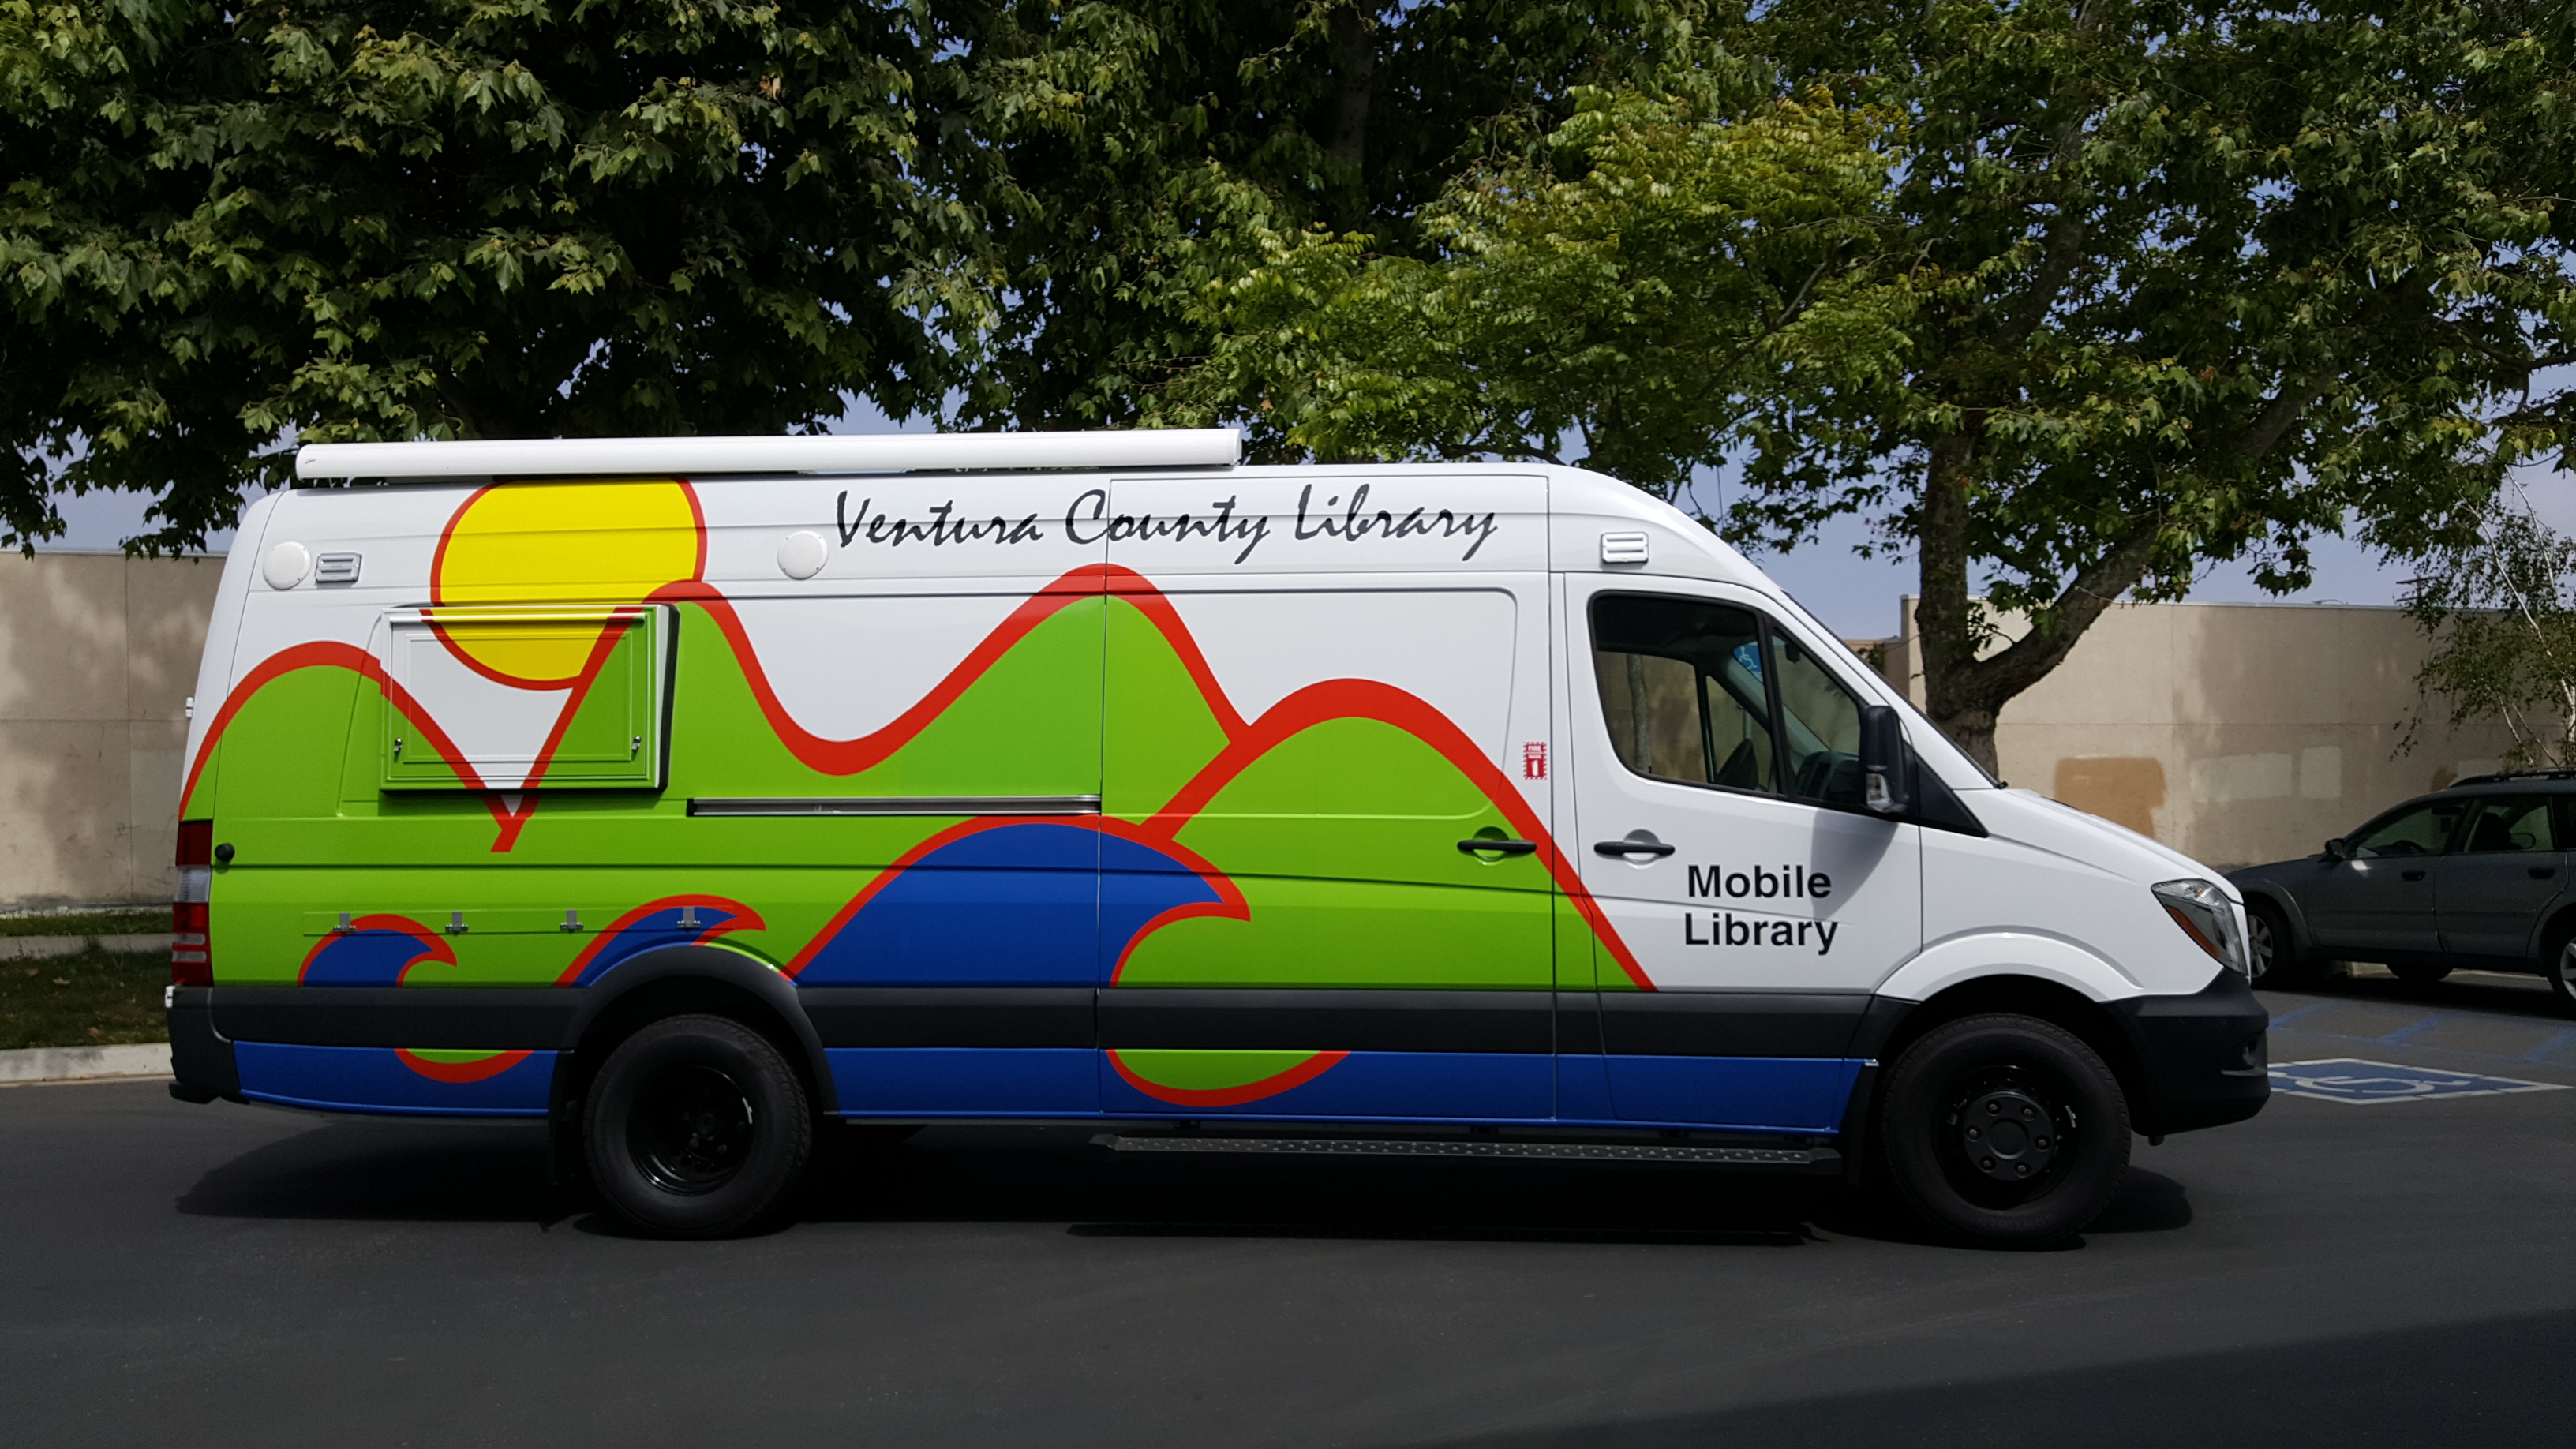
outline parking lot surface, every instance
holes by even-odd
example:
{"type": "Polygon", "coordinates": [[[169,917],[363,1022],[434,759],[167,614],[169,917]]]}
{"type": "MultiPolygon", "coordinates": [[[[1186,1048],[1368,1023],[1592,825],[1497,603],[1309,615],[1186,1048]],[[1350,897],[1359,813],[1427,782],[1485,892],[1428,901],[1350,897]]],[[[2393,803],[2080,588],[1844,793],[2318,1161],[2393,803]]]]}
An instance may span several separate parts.
{"type": "MultiPolygon", "coordinates": [[[[2107,1217],[2070,1249],[2012,1254],[1929,1245],[1869,1205],[1827,1189],[1663,1167],[1111,1156],[1074,1129],[944,1129],[835,1163],[791,1226],[752,1240],[684,1245],[623,1238],[579,1198],[548,1189],[539,1131],[313,1118],[227,1104],[191,1108],[142,1083],[0,1089],[0,1392],[14,1443],[101,1445],[606,1443],[1505,1446],[1571,1445],[2564,1444],[2576,1403],[2576,1090],[2363,1104],[2280,1096],[2251,1124],[2138,1145],[2130,1182],[2107,1217]]],[[[2345,1059],[2576,1086],[2576,1024],[2555,1016],[2538,981],[2465,975],[2426,989],[2370,978],[2273,995],[2275,1062],[2345,1059]]]]}

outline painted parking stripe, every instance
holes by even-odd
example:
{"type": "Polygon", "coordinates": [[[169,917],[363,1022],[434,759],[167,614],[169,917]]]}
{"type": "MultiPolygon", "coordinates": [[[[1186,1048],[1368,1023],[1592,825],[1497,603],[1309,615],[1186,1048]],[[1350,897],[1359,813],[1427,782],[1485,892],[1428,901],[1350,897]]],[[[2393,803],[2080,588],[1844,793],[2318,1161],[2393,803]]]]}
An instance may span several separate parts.
{"type": "Polygon", "coordinates": [[[2558,1090],[2566,1086],[2348,1058],[2274,1064],[2269,1072],[2273,1092],[2355,1104],[2366,1104],[2558,1090]]]}

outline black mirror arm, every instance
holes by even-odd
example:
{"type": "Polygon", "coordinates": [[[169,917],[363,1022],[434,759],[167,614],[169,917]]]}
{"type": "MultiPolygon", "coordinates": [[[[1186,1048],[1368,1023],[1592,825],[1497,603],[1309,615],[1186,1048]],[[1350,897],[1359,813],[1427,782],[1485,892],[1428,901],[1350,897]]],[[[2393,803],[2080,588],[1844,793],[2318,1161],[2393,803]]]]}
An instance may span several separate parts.
{"type": "Polygon", "coordinates": [[[1900,713],[1889,705],[1864,706],[1860,723],[1860,760],[1864,779],[1866,807],[1875,813],[1900,818],[1912,810],[1916,800],[1915,757],[1905,738],[1900,713]]]}

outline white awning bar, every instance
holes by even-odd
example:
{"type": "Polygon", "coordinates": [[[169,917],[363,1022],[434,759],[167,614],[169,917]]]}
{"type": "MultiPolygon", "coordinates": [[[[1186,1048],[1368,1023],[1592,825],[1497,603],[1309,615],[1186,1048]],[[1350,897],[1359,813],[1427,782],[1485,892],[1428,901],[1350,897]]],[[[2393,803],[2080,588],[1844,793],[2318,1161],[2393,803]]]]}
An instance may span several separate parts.
{"type": "Polygon", "coordinates": [[[685,476],[736,473],[867,473],[942,470],[1230,467],[1240,461],[1240,433],[1231,428],[987,433],[681,437],[312,444],[297,453],[297,476],[302,479],[429,480],[598,476],[685,476]]]}

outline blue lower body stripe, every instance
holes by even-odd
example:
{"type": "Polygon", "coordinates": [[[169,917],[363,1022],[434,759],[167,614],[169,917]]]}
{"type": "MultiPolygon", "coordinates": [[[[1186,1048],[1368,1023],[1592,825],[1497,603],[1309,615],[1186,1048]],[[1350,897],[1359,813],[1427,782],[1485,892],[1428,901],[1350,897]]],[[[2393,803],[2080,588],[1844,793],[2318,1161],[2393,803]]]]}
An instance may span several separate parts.
{"type": "Polygon", "coordinates": [[[1709,1128],[1826,1133],[1837,1131],[1862,1062],[1855,1059],[1817,1058],[1613,1056],[1599,1059],[1606,1069],[1610,1099],[1620,1122],[1709,1128]]]}
{"type": "Polygon", "coordinates": [[[827,1049],[827,1054],[842,1113],[848,1116],[932,1117],[937,1116],[993,1117],[1098,1116],[1101,1105],[1095,1051],[1088,1048],[986,1048],[890,1047],[827,1049]]]}

